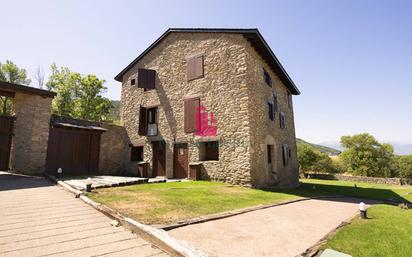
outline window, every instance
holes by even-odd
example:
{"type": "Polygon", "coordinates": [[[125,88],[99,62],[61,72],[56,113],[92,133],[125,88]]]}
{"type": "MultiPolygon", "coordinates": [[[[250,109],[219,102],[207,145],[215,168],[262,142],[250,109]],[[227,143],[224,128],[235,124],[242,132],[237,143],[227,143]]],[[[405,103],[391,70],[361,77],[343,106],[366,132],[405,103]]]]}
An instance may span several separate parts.
{"type": "Polygon", "coordinates": [[[272,145],[267,145],[267,160],[270,165],[272,162],[272,145]]]}
{"type": "Polygon", "coordinates": [[[189,81],[204,77],[204,56],[202,55],[198,55],[192,57],[187,60],[187,80],[189,81]]]}
{"type": "Polygon", "coordinates": [[[273,121],[274,119],[274,105],[272,103],[268,102],[268,111],[269,119],[273,121]]]}
{"type": "Polygon", "coordinates": [[[286,128],[285,127],[285,113],[281,112],[280,114],[279,112],[280,127],[282,129],[286,128]]]}
{"type": "Polygon", "coordinates": [[[135,162],[139,162],[143,161],[143,151],[144,147],[142,146],[132,146],[131,149],[131,161],[135,162]]]}
{"type": "Polygon", "coordinates": [[[266,84],[272,87],[272,81],[270,76],[268,72],[264,69],[263,70],[264,80],[266,84]]]}
{"type": "Polygon", "coordinates": [[[156,71],[155,70],[143,69],[138,69],[138,86],[139,88],[143,88],[145,91],[153,89],[155,89],[156,73],[156,71]]]}
{"type": "Polygon", "coordinates": [[[136,81],[135,79],[131,79],[131,85],[135,85],[136,81]]]}
{"type": "Polygon", "coordinates": [[[198,98],[194,98],[192,99],[186,99],[184,102],[184,129],[185,133],[190,133],[195,132],[196,126],[196,117],[201,117],[195,114],[199,112],[200,104],[200,99],[198,98]]]}
{"type": "Polygon", "coordinates": [[[284,166],[287,166],[289,163],[289,156],[290,152],[289,147],[287,144],[284,144],[282,147],[282,152],[283,162],[284,166]]]}
{"type": "Polygon", "coordinates": [[[138,134],[144,136],[157,136],[158,133],[157,128],[158,128],[157,123],[157,107],[151,108],[146,108],[142,106],[140,107],[139,118],[139,129],[138,134]]]}
{"type": "Polygon", "coordinates": [[[274,91],[272,95],[273,99],[274,111],[275,113],[278,112],[278,106],[277,93],[275,92],[274,91]]]}
{"type": "Polygon", "coordinates": [[[200,151],[200,160],[203,161],[219,160],[219,145],[218,141],[212,141],[210,142],[201,142],[199,146],[200,146],[199,153],[200,151]]]}
{"type": "Polygon", "coordinates": [[[292,108],[292,95],[289,91],[287,92],[288,106],[290,108],[292,108]]]}

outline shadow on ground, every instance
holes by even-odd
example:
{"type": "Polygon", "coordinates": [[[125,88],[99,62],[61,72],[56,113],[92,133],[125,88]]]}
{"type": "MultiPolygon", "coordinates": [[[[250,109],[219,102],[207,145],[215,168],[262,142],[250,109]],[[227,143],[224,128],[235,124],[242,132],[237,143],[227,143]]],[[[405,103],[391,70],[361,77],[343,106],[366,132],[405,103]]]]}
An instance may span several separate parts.
{"type": "Polygon", "coordinates": [[[0,172],[0,191],[14,190],[31,188],[42,187],[53,186],[54,184],[40,177],[39,178],[27,177],[13,174],[4,172],[0,172]]]}
{"type": "Polygon", "coordinates": [[[411,204],[411,202],[407,199],[392,190],[383,188],[367,188],[356,186],[335,185],[319,184],[311,182],[303,182],[298,188],[292,189],[286,189],[266,188],[262,190],[273,192],[277,192],[288,193],[304,197],[327,196],[342,196],[382,201],[396,203],[407,203],[411,204]]]}

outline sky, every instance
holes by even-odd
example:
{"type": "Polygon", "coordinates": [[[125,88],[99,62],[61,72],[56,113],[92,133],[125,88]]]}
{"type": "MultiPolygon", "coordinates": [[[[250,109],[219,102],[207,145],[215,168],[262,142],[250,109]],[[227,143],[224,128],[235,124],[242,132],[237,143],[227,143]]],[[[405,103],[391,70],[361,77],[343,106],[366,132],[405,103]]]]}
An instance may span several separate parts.
{"type": "Polygon", "coordinates": [[[165,31],[171,27],[258,28],[301,92],[299,96],[294,97],[295,124],[297,136],[313,143],[338,142],[341,136],[365,132],[370,133],[383,142],[412,143],[412,1],[385,0],[375,1],[326,0],[244,1],[240,0],[232,1],[159,1],[84,1],[73,0],[67,1],[10,1],[0,0],[2,27],[0,34],[0,62],[11,60],[32,74],[41,66],[48,76],[50,64],[54,63],[84,74],[92,73],[105,80],[108,88],[105,96],[116,100],[120,100],[120,83],[113,79],[116,75],[165,31]]]}

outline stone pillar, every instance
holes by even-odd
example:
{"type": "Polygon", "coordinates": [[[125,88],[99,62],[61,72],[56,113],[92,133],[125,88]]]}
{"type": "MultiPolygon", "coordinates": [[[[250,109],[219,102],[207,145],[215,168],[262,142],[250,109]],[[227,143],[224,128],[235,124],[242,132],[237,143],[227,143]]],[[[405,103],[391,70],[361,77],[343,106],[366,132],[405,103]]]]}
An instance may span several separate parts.
{"type": "Polygon", "coordinates": [[[38,174],[45,171],[46,160],[49,131],[49,126],[51,114],[51,106],[52,98],[16,92],[13,104],[13,112],[16,117],[13,133],[14,132],[12,144],[11,165],[12,171],[28,174],[38,174]]]}

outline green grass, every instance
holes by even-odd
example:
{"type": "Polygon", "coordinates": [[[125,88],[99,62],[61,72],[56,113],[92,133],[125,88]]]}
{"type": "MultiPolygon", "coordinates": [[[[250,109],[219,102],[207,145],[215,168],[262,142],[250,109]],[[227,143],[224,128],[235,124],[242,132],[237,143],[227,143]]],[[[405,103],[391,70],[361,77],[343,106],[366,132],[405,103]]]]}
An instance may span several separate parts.
{"type": "Polygon", "coordinates": [[[412,186],[394,186],[382,184],[362,183],[346,181],[325,180],[307,179],[301,179],[302,184],[301,189],[302,191],[309,190],[316,191],[320,194],[326,193],[330,194],[350,196],[352,197],[373,199],[382,200],[388,200],[393,199],[397,201],[402,201],[406,200],[412,202],[412,186]],[[355,183],[358,187],[354,188],[355,183]]]}
{"type": "Polygon", "coordinates": [[[163,224],[205,215],[264,204],[268,204],[305,197],[316,196],[343,195],[361,198],[380,199],[386,200],[393,199],[400,201],[404,199],[412,200],[412,187],[389,186],[376,184],[357,183],[358,188],[354,188],[354,182],[335,181],[304,179],[300,188],[287,190],[273,189],[267,189],[263,190],[240,187],[218,182],[197,181],[187,182],[179,182],[152,184],[147,184],[130,186],[99,189],[88,195],[92,199],[117,210],[127,216],[148,224],[163,224]]]}
{"type": "Polygon", "coordinates": [[[303,196],[308,196],[317,195],[318,193],[298,189],[292,190],[279,190],[273,191],[253,189],[230,185],[218,182],[214,182],[196,181],[197,182],[177,182],[139,185],[101,189],[97,190],[88,195],[91,199],[104,204],[119,211],[125,215],[133,218],[147,224],[170,223],[180,220],[242,208],[263,204],[275,203],[280,201],[296,199],[303,196]]]}
{"type": "Polygon", "coordinates": [[[328,241],[324,248],[331,248],[351,255],[355,257],[410,257],[412,254],[412,210],[405,210],[395,206],[385,205],[377,205],[368,209],[368,215],[370,219],[364,220],[357,218],[350,224],[340,229],[334,237],[328,241]]]}

